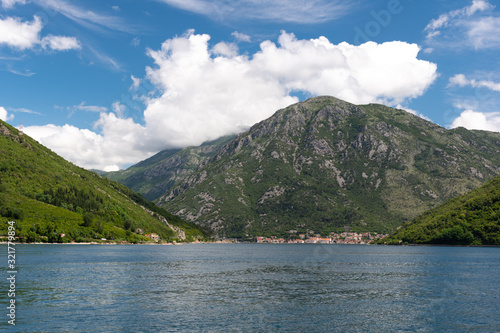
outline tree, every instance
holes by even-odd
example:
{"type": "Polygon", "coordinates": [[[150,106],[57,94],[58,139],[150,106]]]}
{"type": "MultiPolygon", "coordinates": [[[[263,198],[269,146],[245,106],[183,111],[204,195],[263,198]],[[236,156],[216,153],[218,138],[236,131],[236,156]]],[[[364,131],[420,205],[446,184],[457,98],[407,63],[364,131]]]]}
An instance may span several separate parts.
{"type": "Polygon", "coordinates": [[[82,226],[86,227],[90,227],[92,224],[93,219],[93,215],[92,214],[87,212],[83,214],[83,224],[82,226]]]}

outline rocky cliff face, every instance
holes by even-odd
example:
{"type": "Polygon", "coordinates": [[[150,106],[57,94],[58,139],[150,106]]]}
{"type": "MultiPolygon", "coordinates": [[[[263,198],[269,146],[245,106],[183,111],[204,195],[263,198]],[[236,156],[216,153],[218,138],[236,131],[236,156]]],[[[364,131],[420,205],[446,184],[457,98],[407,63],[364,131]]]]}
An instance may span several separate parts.
{"type": "Polygon", "coordinates": [[[211,228],[221,236],[229,237],[251,235],[283,235],[292,230],[325,233],[346,229],[384,232],[391,230],[428,209],[478,186],[500,173],[500,134],[462,129],[448,130],[403,111],[379,105],[356,106],[331,97],[318,97],[286,108],[220,147],[207,159],[157,200],[157,204],[174,212],[187,219],[211,228]]]}

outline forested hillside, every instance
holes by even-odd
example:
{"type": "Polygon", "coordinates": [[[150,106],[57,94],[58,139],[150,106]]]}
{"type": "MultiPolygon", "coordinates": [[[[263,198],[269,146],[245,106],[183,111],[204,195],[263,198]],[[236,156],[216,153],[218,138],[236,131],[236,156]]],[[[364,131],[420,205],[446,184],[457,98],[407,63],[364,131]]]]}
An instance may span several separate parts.
{"type": "Polygon", "coordinates": [[[401,228],[396,233],[379,242],[389,244],[440,244],[463,245],[500,245],[500,176],[465,195],[455,198],[436,208],[423,214],[401,228]]]}
{"type": "Polygon", "coordinates": [[[16,220],[16,234],[21,241],[72,242],[94,241],[104,239],[118,241],[137,242],[152,241],[145,234],[156,233],[165,241],[203,239],[207,234],[194,224],[186,221],[163,210],[122,185],[71,164],[48,149],[4,122],[0,122],[0,235],[7,235],[7,221],[16,220]]]}

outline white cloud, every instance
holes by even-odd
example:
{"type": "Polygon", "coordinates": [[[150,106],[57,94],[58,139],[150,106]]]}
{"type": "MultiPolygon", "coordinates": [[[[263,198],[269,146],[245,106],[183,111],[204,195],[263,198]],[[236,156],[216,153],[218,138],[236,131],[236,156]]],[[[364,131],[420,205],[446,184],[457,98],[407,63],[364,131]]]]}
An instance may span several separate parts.
{"type": "Polygon", "coordinates": [[[416,44],[410,44],[402,42],[389,42],[381,44],[370,42],[357,46],[351,45],[344,42],[337,45],[330,43],[325,37],[309,40],[297,40],[293,34],[282,33],[279,39],[280,47],[269,41],[261,43],[261,52],[257,53],[252,61],[255,67],[266,75],[270,75],[284,84],[287,89],[304,91],[314,95],[332,95],[357,104],[380,102],[393,105],[400,103],[409,98],[413,98],[421,95],[437,77],[435,64],[417,59],[419,48],[416,44]]]}
{"type": "Polygon", "coordinates": [[[272,1],[264,0],[242,0],[238,1],[216,0],[159,0],[170,5],[189,11],[208,16],[212,19],[220,21],[231,21],[235,22],[248,19],[267,21],[299,23],[300,24],[314,24],[332,21],[341,17],[348,13],[356,4],[356,2],[341,0],[312,0],[308,1],[300,0],[276,0],[272,1]]]}
{"type": "Polygon", "coordinates": [[[134,37],[130,43],[130,45],[135,46],[133,47],[138,47],[140,45],[141,41],[138,37],[134,37]]]}
{"type": "Polygon", "coordinates": [[[130,86],[130,90],[137,89],[141,84],[142,80],[132,75],[130,77],[132,80],[132,85],[130,86]]]}
{"type": "Polygon", "coordinates": [[[13,119],[14,117],[13,115],[9,115],[9,113],[7,111],[4,107],[0,107],[0,120],[4,121],[8,121],[13,119]]]}
{"type": "Polygon", "coordinates": [[[113,110],[119,118],[122,118],[126,109],[126,106],[118,101],[117,101],[112,104],[112,106],[113,110]]]}
{"type": "Polygon", "coordinates": [[[21,72],[11,68],[6,69],[11,73],[14,73],[12,74],[28,77],[30,77],[36,74],[36,73],[30,71],[29,69],[25,70],[25,72],[21,72]]]}
{"type": "MultiPolygon", "coordinates": [[[[146,68],[147,78],[153,85],[156,95],[152,98],[147,90],[143,96],[146,106],[144,113],[144,125],[137,124],[131,119],[123,119],[114,113],[101,113],[96,126],[102,133],[91,135],[88,130],[79,130],[71,126],[53,127],[45,134],[40,128],[32,130],[42,142],[61,155],[82,166],[102,169],[106,167],[123,166],[139,161],[162,149],[194,145],[229,134],[239,132],[272,115],[275,111],[298,101],[292,94],[297,91],[310,95],[332,95],[357,104],[384,102],[396,105],[423,94],[436,77],[436,64],[417,59],[419,49],[418,45],[399,42],[378,44],[371,42],[358,46],[342,43],[337,45],[330,43],[325,37],[309,40],[297,40],[293,34],[282,33],[278,45],[270,41],[262,42],[260,51],[252,55],[241,55],[235,50],[228,52],[215,52],[209,42],[210,36],[189,31],[186,35],[166,40],[160,50],[148,50],[148,55],[154,60],[154,66],[146,68]],[[65,138],[73,134],[82,141],[78,149],[72,147],[73,142],[65,138]]],[[[135,89],[141,84],[141,80],[131,76],[133,83],[131,89],[135,89]]],[[[123,107],[119,102],[112,107],[116,113],[123,107]]],[[[87,110],[89,106],[82,103],[77,108],[87,110]]]]}
{"type": "Polygon", "coordinates": [[[73,107],[68,107],[68,109],[72,109],[74,111],[80,111],[93,112],[97,112],[99,113],[108,111],[108,108],[100,106],[89,105],[85,105],[85,102],[81,102],[79,105],[71,106],[73,107]]]}
{"type": "Polygon", "coordinates": [[[467,25],[468,29],[467,34],[468,38],[471,43],[476,49],[497,48],[500,46],[500,17],[487,17],[480,20],[468,22],[467,25]]]}
{"type": "Polygon", "coordinates": [[[2,7],[5,9],[9,9],[13,7],[17,4],[21,4],[22,5],[26,3],[26,0],[1,0],[2,7]]]}
{"type": "Polygon", "coordinates": [[[41,40],[41,43],[44,48],[49,48],[56,51],[64,51],[74,49],[81,49],[81,46],[78,40],[74,37],[58,36],[48,35],[41,40]]]}
{"type": "Polygon", "coordinates": [[[133,82],[131,88],[130,86],[130,90],[137,89],[140,85],[142,81],[140,78],[137,78],[132,75],[131,74],[131,79],[133,82]]]}
{"type": "Polygon", "coordinates": [[[430,121],[432,120],[421,113],[417,111],[407,107],[403,106],[399,104],[394,108],[399,109],[400,109],[417,116],[421,118],[426,120],[430,121]]]}
{"type": "Polygon", "coordinates": [[[466,18],[469,18],[473,15],[478,12],[490,10],[494,9],[495,6],[491,5],[488,1],[482,0],[473,0],[472,4],[461,9],[451,11],[447,13],[441,15],[436,19],[431,20],[431,22],[426,26],[425,30],[432,34],[436,32],[440,29],[452,25],[456,21],[466,18]]]}
{"type": "MultiPolygon", "coordinates": [[[[50,49],[56,51],[63,51],[82,48],[78,39],[74,37],[60,36],[49,35],[41,39],[39,35],[42,28],[41,18],[36,15],[33,22],[21,22],[21,19],[8,17],[5,19],[0,18],[0,45],[5,44],[22,50],[40,46],[45,49],[50,49]]],[[[136,28],[124,22],[121,18],[114,16],[100,14],[86,8],[82,8],[63,0],[29,0],[43,8],[43,15],[47,15],[51,17],[57,14],[60,14],[80,25],[100,33],[106,32],[106,29],[131,33],[135,33],[136,28]]],[[[115,59],[93,47],[87,45],[87,49],[101,62],[110,68],[117,71],[121,71],[122,67],[115,59]]],[[[15,3],[26,3],[26,1],[6,0],[1,0],[3,6],[15,3]]],[[[114,6],[112,8],[115,12],[120,7],[114,6]]],[[[139,39],[134,39],[133,43],[138,43],[139,39]]]]}
{"type": "Polygon", "coordinates": [[[416,58],[419,51],[418,45],[399,42],[377,44],[372,42],[357,46],[344,43],[335,46],[323,37],[311,40],[297,40],[293,34],[282,33],[279,39],[279,46],[270,41],[262,42],[260,51],[251,58],[242,55],[211,57],[208,43],[211,36],[190,34],[186,36],[167,40],[158,51],[149,50],[149,54],[154,60],[157,67],[147,69],[149,79],[163,90],[162,96],[149,101],[145,114],[146,126],[160,139],[159,143],[167,142],[174,146],[195,144],[237,131],[268,117],[276,110],[297,100],[289,95],[293,91],[302,91],[311,95],[332,95],[355,103],[386,102],[394,104],[400,103],[409,98],[420,96],[436,78],[436,65],[416,58]]]}
{"type": "Polygon", "coordinates": [[[234,57],[238,56],[238,52],[239,50],[237,45],[233,43],[220,42],[213,47],[211,51],[214,55],[218,55],[228,57],[234,57]]]}
{"type": "Polygon", "coordinates": [[[48,35],[40,40],[40,33],[43,27],[40,17],[35,16],[32,22],[22,22],[20,18],[8,17],[4,19],[0,19],[0,44],[5,44],[13,48],[16,48],[22,50],[35,48],[36,46],[40,45],[45,49],[51,49],[57,51],[62,51],[81,48],[79,41],[74,37],[48,35]]]}
{"type": "Polygon", "coordinates": [[[449,85],[452,86],[457,85],[463,87],[469,85],[469,80],[466,79],[465,75],[461,74],[457,74],[449,79],[449,85]]]}
{"type": "Polygon", "coordinates": [[[465,8],[466,14],[467,16],[471,16],[477,12],[480,11],[484,11],[489,10],[494,8],[495,6],[484,0],[473,0],[473,2],[471,6],[465,8]]]}
{"type": "Polygon", "coordinates": [[[443,14],[429,23],[424,30],[427,34],[427,42],[437,47],[459,48],[466,47],[473,47],[477,49],[494,48],[498,48],[500,44],[500,18],[490,13],[496,8],[486,0],[473,0],[471,5],[443,14]]]}
{"type": "Polygon", "coordinates": [[[144,141],[142,137],[145,132],[143,128],[139,125],[134,123],[131,119],[120,119],[113,114],[106,114],[102,113],[96,126],[101,128],[101,135],[90,130],[78,128],[70,125],[58,126],[53,125],[25,127],[24,132],[66,159],[78,165],[88,169],[115,170],[122,166],[138,162],[151,156],[154,152],[150,151],[146,145],[143,145],[144,141]]]}
{"type": "Polygon", "coordinates": [[[39,17],[35,16],[33,22],[22,22],[20,18],[8,17],[4,19],[0,19],[0,45],[5,44],[11,47],[20,49],[21,50],[32,48],[40,42],[39,38],[39,34],[42,28],[42,23],[39,17]]]}
{"type": "Polygon", "coordinates": [[[454,120],[450,127],[453,128],[460,127],[464,127],[468,129],[483,130],[491,131],[500,132],[500,112],[483,113],[485,112],[478,112],[471,110],[466,110],[461,113],[461,115],[454,120]]]}
{"type": "Polygon", "coordinates": [[[41,113],[28,109],[24,108],[8,108],[8,111],[13,112],[17,112],[31,114],[42,115],[41,113]]]}
{"type": "Polygon", "coordinates": [[[450,78],[449,83],[450,86],[458,86],[462,87],[469,86],[475,88],[487,88],[494,91],[499,92],[500,92],[500,83],[495,82],[488,80],[483,80],[467,79],[465,75],[461,74],[458,74],[450,78]]]}
{"type": "Polygon", "coordinates": [[[231,35],[239,42],[251,42],[251,37],[248,35],[241,33],[237,31],[234,31],[231,35]]]}
{"type": "Polygon", "coordinates": [[[222,56],[212,57],[208,42],[211,36],[190,34],[186,36],[167,40],[158,51],[149,50],[148,54],[152,57],[157,67],[147,68],[148,78],[164,92],[160,97],[149,100],[144,114],[151,141],[158,148],[164,147],[166,142],[173,146],[179,147],[196,144],[225,135],[238,132],[271,115],[276,110],[299,100],[288,95],[287,88],[269,73],[263,72],[246,56],[238,55],[230,57],[222,56]]]}

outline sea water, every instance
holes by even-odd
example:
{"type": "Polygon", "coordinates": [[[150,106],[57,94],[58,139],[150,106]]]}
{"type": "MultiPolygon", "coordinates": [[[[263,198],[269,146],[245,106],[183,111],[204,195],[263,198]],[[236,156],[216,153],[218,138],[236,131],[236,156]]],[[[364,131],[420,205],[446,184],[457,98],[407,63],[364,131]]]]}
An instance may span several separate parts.
{"type": "Polygon", "coordinates": [[[407,247],[340,245],[207,244],[191,244],[178,246],[126,245],[16,245],[16,326],[8,324],[7,244],[0,244],[1,256],[5,258],[2,268],[0,327],[2,331],[23,332],[500,332],[500,248],[444,247],[407,247]]]}

